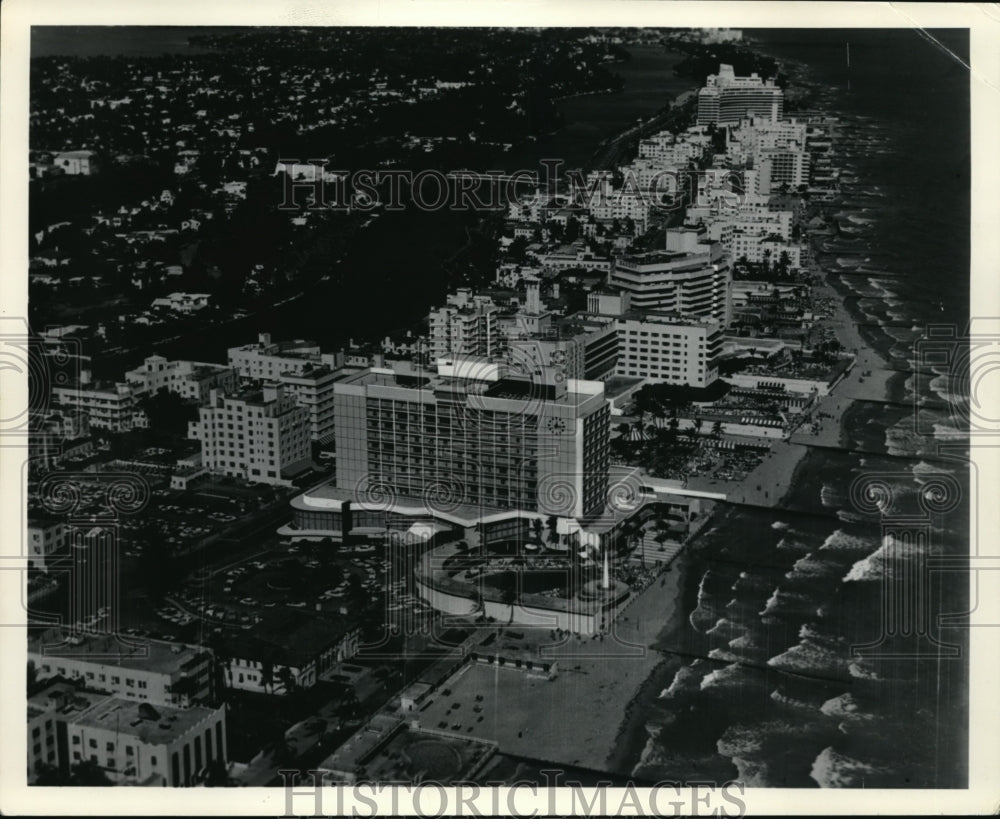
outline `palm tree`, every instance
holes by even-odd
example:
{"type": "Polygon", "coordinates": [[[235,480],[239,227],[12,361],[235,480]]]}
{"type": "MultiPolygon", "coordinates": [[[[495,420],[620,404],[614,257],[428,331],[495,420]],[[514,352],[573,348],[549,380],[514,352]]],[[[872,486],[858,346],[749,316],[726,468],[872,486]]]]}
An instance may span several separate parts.
{"type": "Polygon", "coordinates": [[[277,677],[284,686],[286,694],[292,693],[296,687],[296,682],[294,676],[291,671],[286,665],[279,668],[277,673],[277,677]]]}
{"type": "Polygon", "coordinates": [[[216,757],[213,761],[208,764],[206,775],[204,782],[205,787],[221,787],[229,785],[229,778],[226,766],[221,757],[216,757]]]}
{"type": "Polygon", "coordinates": [[[784,250],[782,250],[779,256],[777,267],[778,273],[780,278],[787,278],[790,264],[790,258],[788,252],[784,250]]]}
{"type": "Polygon", "coordinates": [[[70,785],[91,787],[96,786],[109,786],[113,784],[108,778],[98,764],[94,760],[86,759],[72,766],[70,776],[70,785]]]}
{"type": "Polygon", "coordinates": [[[559,541],[558,528],[557,530],[558,522],[556,516],[550,515],[547,520],[547,524],[549,531],[548,542],[552,544],[557,544],[559,541]]]}
{"type": "Polygon", "coordinates": [[[268,658],[262,661],[261,680],[261,685],[264,689],[265,693],[269,693],[268,688],[270,686],[273,692],[274,672],[274,666],[271,658],[268,658]]]}
{"type": "Polygon", "coordinates": [[[721,437],[723,430],[723,424],[721,420],[714,421],[712,432],[713,436],[717,438],[721,437]]]}
{"type": "Polygon", "coordinates": [[[510,586],[503,589],[501,600],[505,605],[509,606],[509,615],[508,624],[512,623],[514,618],[514,610],[518,597],[516,587],[510,586]]]}

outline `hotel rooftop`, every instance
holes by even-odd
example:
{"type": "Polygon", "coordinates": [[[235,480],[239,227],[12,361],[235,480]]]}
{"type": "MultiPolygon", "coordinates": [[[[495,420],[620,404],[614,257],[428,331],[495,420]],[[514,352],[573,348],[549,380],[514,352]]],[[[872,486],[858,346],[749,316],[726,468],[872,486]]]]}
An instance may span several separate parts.
{"type": "Polygon", "coordinates": [[[156,745],[168,744],[198,726],[214,713],[214,709],[203,707],[181,709],[130,701],[114,697],[109,697],[97,703],[73,721],[79,727],[112,730],[121,735],[134,737],[144,743],[156,745]]]}
{"type": "Polygon", "coordinates": [[[446,397],[450,394],[454,397],[467,396],[474,402],[482,398],[504,399],[522,401],[526,398],[538,399],[561,406],[580,406],[604,390],[599,382],[571,380],[556,384],[519,374],[511,375],[507,366],[482,357],[445,357],[438,361],[438,373],[425,375],[406,375],[384,368],[370,368],[339,381],[337,386],[375,387],[376,391],[368,394],[376,395],[380,386],[388,389],[399,388],[424,392],[439,397],[446,397]]]}
{"type": "Polygon", "coordinates": [[[209,650],[197,647],[190,647],[180,644],[134,637],[120,638],[116,635],[71,633],[57,628],[49,630],[37,637],[29,637],[28,651],[43,657],[50,657],[56,661],[60,658],[76,660],[90,660],[107,664],[116,664],[122,668],[170,674],[188,671],[193,664],[200,663],[209,650]]]}

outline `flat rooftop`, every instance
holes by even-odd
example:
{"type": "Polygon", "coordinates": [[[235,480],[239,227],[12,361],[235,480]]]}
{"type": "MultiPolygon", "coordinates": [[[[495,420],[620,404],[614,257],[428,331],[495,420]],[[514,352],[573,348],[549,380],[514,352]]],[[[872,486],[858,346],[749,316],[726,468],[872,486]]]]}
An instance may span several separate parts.
{"type": "Polygon", "coordinates": [[[199,363],[192,368],[192,375],[197,378],[209,377],[226,371],[230,369],[228,366],[219,364],[209,364],[199,363]]]}
{"type": "Polygon", "coordinates": [[[115,664],[123,668],[171,674],[187,671],[210,654],[207,650],[176,643],[141,638],[129,637],[129,643],[120,642],[115,635],[102,634],[92,635],[83,635],[56,628],[51,629],[36,637],[29,637],[29,651],[45,657],[50,656],[56,664],[60,658],[97,662],[108,665],[115,664]],[[72,637],[74,643],[67,642],[72,637]]]}
{"type": "Polygon", "coordinates": [[[391,735],[402,729],[401,719],[383,714],[376,714],[361,728],[328,757],[315,767],[321,770],[352,772],[391,735]]]}
{"type": "Polygon", "coordinates": [[[28,718],[33,719],[43,714],[52,712],[64,715],[83,712],[109,695],[77,690],[77,686],[68,682],[55,682],[29,698],[27,706],[28,718]]]}
{"type": "Polygon", "coordinates": [[[75,722],[78,726],[111,730],[122,736],[136,737],[141,742],[156,745],[166,744],[196,728],[215,713],[214,709],[202,707],[180,709],[142,703],[112,697],[99,702],[78,717],[75,722]]]}
{"type": "Polygon", "coordinates": [[[610,322],[597,318],[594,314],[584,313],[576,313],[556,321],[555,325],[559,332],[559,338],[566,338],[585,333],[589,333],[606,328],[610,322]]]}
{"type": "Polygon", "coordinates": [[[699,249],[695,251],[674,251],[662,249],[648,251],[641,253],[626,254],[618,258],[617,262],[636,266],[664,264],[689,261],[692,265],[701,264],[708,262],[713,250],[719,246],[719,242],[699,242],[699,249]]]}
{"type": "Polygon", "coordinates": [[[348,622],[343,618],[289,609],[274,609],[265,614],[262,620],[251,629],[226,639],[226,646],[231,655],[238,656],[242,659],[272,659],[277,662],[299,667],[339,641],[348,632],[348,622]]]}
{"type": "Polygon", "coordinates": [[[645,382],[645,379],[637,377],[617,376],[612,376],[605,381],[605,393],[608,398],[612,399],[634,387],[645,382]]]}
{"type": "MultiPolygon", "coordinates": [[[[501,518],[519,515],[537,517],[537,514],[519,510],[468,504],[449,505],[447,512],[431,509],[424,498],[398,495],[393,497],[391,512],[415,517],[439,517],[464,525],[471,525],[481,518],[501,518]]],[[[291,504],[294,508],[313,511],[325,509],[339,512],[343,503],[349,501],[357,508],[365,508],[365,504],[357,489],[340,489],[333,482],[322,486],[313,488],[292,499],[291,504]]],[[[376,503],[377,508],[384,509],[384,503],[376,503]]]]}
{"type": "Polygon", "coordinates": [[[652,324],[675,326],[696,326],[701,327],[718,326],[718,321],[710,318],[697,316],[687,316],[676,313],[632,309],[620,315],[618,320],[629,320],[652,324]]]}
{"type": "MultiPolygon", "coordinates": [[[[344,379],[341,383],[363,386],[378,386],[444,393],[452,393],[457,399],[464,395],[473,399],[473,407],[476,401],[486,398],[521,400],[529,398],[563,406],[578,406],[593,398],[598,393],[584,388],[571,389],[567,383],[566,389],[557,391],[555,385],[546,384],[524,378],[501,377],[496,380],[471,377],[465,378],[453,376],[433,374],[426,377],[399,374],[391,371],[369,369],[344,379]]],[[[474,367],[470,369],[470,376],[476,371],[474,367]]]]}
{"type": "Polygon", "coordinates": [[[454,735],[450,736],[418,730],[404,726],[381,748],[365,762],[366,773],[373,781],[407,783],[419,781],[421,777],[442,785],[447,785],[457,781],[477,769],[495,753],[497,744],[479,737],[454,735]]]}

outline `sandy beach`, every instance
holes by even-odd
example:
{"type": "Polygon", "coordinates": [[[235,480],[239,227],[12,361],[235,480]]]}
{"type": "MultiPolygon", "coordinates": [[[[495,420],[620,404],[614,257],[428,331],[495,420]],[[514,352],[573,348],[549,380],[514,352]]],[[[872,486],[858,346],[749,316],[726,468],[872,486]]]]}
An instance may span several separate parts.
{"type": "MultiPolygon", "coordinates": [[[[431,729],[443,721],[454,731],[498,740],[501,752],[536,760],[628,774],[635,754],[622,754],[621,736],[629,723],[630,709],[622,710],[638,693],[665,657],[651,648],[666,624],[672,627],[680,614],[682,571],[667,571],[629,603],[616,621],[615,630],[601,639],[571,636],[562,645],[541,648],[542,657],[556,659],[560,671],[554,680],[535,677],[514,669],[476,663],[467,664],[458,677],[447,682],[448,695],[436,697],[420,717],[431,729]],[[475,694],[490,692],[482,701],[475,701],[475,694]]],[[[548,632],[524,630],[525,638],[538,647],[550,642],[548,632]]]]}
{"type": "Polygon", "coordinates": [[[868,346],[843,301],[843,296],[829,284],[824,283],[813,288],[814,299],[831,298],[836,306],[833,318],[817,325],[829,327],[846,350],[856,354],[855,366],[831,393],[841,399],[884,401],[888,399],[888,380],[898,372],[888,368],[888,362],[874,350],[868,346]],[[872,375],[864,375],[867,370],[872,375]]]}

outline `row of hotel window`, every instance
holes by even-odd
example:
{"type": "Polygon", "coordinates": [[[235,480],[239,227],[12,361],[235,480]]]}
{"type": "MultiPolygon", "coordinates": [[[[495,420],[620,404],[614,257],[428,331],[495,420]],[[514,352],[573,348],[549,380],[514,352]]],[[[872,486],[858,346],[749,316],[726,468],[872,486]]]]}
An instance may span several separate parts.
{"type": "MultiPolygon", "coordinates": [[[[211,465],[215,468],[224,469],[228,468],[234,470],[242,470],[246,468],[244,464],[239,464],[233,461],[226,462],[220,460],[211,465]]],[[[266,476],[272,478],[277,478],[277,470],[266,470],[266,476]]],[[[252,475],[259,477],[263,474],[261,470],[257,468],[250,469],[252,475]]],[[[273,460],[269,463],[274,464],[273,460]]]]}
{"type": "MultiPolygon", "coordinates": [[[[227,465],[233,468],[242,468],[246,464],[233,461],[228,461],[222,460],[227,456],[230,458],[236,458],[241,454],[233,450],[221,450],[214,454],[217,460],[219,458],[219,466],[224,467],[227,465]]],[[[273,457],[266,460],[267,465],[273,466],[277,466],[276,460],[273,457]]],[[[253,459],[255,460],[264,461],[264,459],[253,459]]],[[[259,471],[254,473],[259,475],[259,471]]]]}
{"type": "MultiPolygon", "coordinates": [[[[627,335],[632,336],[647,337],[659,339],[685,339],[685,334],[675,334],[666,332],[654,331],[646,331],[628,330],[627,335]]],[[[704,341],[699,339],[698,346],[704,346],[704,341]]],[[[679,346],[675,342],[675,346],[679,346]]]]}
{"type": "MultiPolygon", "coordinates": [[[[234,424],[230,423],[226,424],[214,422],[205,429],[210,435],[215,430],[224,429],[234,430],[234,424]]],[[[244,440],[244,433],[240,432],[235,435],[231,433],[219,433],[219,437],[237,438],[240,440],[244,440]]],[[[297,428],[285,426],[287,427],[280,427],[281,431],[286,431],[290,429],[294,430],[297,428]]],[[[271,431],[267,431],[267,438],[273,438],[275,434],[271,431]]],[[[256,436],[261,433],[255,433],[256,436]]]]}
{"type": "MultiPolygon", "coordinates": [[[[144,680],[139,680],[125,677],[125,683],[127,687],[136,687],[140,689],[147,689],[147,682],[144,680]]],[[[111,684],[120,685],[122,680],[119,676],[113,675],[111,678],[111,684]]],[[[102,673],[96,676],[96,680],[100,682],[107,682],[107,675],[102,673]]],[[[65,668],[60,667],[55,669],[58,675],[65,677],[67,673],[65,668]]],[[[41,667],[44,672],[50,674],[53,670],[51,665],[46,664],[41,667]]],[[[86,679],[95,681],[95,672],[88,671],[85,675],[86,679]]],[[[76,677],[83,676],[79,670],[73,669],[72,676],[76,677]]]]}

